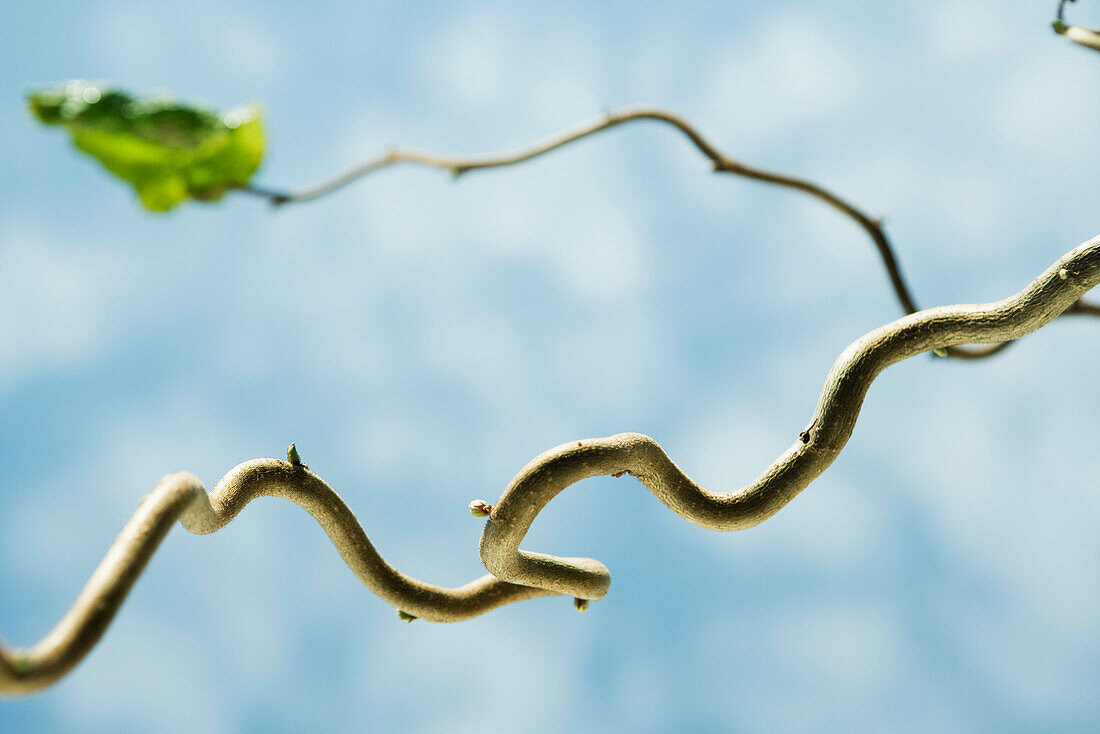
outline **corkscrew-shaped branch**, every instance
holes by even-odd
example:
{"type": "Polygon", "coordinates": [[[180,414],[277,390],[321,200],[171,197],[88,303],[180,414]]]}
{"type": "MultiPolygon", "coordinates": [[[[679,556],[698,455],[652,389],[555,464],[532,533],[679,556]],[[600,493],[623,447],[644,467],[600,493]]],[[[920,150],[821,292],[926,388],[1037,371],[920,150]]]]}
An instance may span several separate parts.
{"type": "Polygon", "coordinates": [[[471,513],[488,517],[481,539],[481,558],[493,574],[451,590],[408,577],[389,565],[374,548],[349,508],[331,487],[304,465],[292,445],[286,461],[258,459],[235,466],[208,495],[199,479],[188,473],[168,474],[141,503],[67,614],[43,640],[28,650],[12,650],[0,644],[0,694],[27,694],[53,683],[77,665],[101,637],[136,580],[175,520],[196,535],[214,532],[230,521],[254,498],[267,495],[292,500],[312,515],[327,533],[348,566],[371,591],[398,609],[402,619],[424,618],[433,621],[461,621],[515,601],[559,593],[575,597],[578,610],[606,594],[611,578],[606,568],[594,559],[564,558],[519,550],[519,545],[540,510],[565,487],[590,476],[632,474],[678,515],[706,528],[728,531],[749,528],[776,514],[835,460],[851,435],[870,384],[885,367],[920,353],[964,343],[998,342],[1032,333],[1075,305],[1082,295],[1100,282],[1100,236],[1066,254],[1018,294],[997,303],[938,307],[912,314],[868,333],[844,350],[829,373],[811,422],[794,444],[754,481],[736,493],[713,493],[697,485],[672,462],[653,439],[636,433],[567,443],[538,456],[519,473],[494,506],[480,500],[470,504],[471,513]]]}
{"type": "Polygon", "coordinates": [[[404,619],[418,617],[438,622],[457,621],[480,615],[504,604],[555,593],[549,590],[511,584],[486,575],[456,589],[445,588],[413,579],[390,566],[374,548],[352,511],[327,483],[301,463],[294,445],[289,448],[287,461],[259,459],[240,464],[223,477],[208,495],[199,479],[187,471],[167,475],[140,503],[136,512],[123,529],[67,614],[44,639],[28,651],[12,650],[0,645],[0,694],[25,694],[49,685],[68,673],[96,645],[130,590],[176,519],[192,534],[209,534],[225,526],[253,499],[263,496],[281,497],[299,505],[318,521],[348,566],[368,589],[401,611],[404,619]]]}
{"type": "MultiPolygon", "coordinates": [[[[257,186],[241,187],[241,191],[266,198],[275,206],[307,202],[323,197],[376,172],[401,164],[415,164],[444,170],[456,178],[472,171],[510,166],[529,161],[601,132],[629,123],[643,121],[658,122],[678,130],[709,160],[714,172],[730,174],[802,192],[823,202],[851,219],[868,235],[879,254],[897,299],[906,315],[919,310],[904,277],[881,219],[870,215],[825,187],[808,180],[747,165],[724,154],[685,119],[668,111],[649,106],[629,106],[613,111],[550,136],[513,152],[495,155],[460,157],[413,149],[395,149],[314,187],[295,193],[277,191],[257,186]]],[[[992,356],[1007,347],[1011,340],[980,346],[956,345],[937,351],[937,355],[972,360],[992,356]]],[[[1100,308],[1084,302],[1064,312],[1068,314],[1098,315],[1100,308]]]]}
{"type": "Polygon", "coordinates": [[[591,600],[601,599],[611,580],[607,569],[594,559],[563,558],[519,550],[519,546],[536,516],[551,499],[573,483],[592,476],[631,474],[676,514],[704,528],[723,531],[749,529],[774,515],[833,463],[851,436],[867,391],[878,374],[891,365],[926,351],[966,343],[1002,342],[1032,333],[1074,305],[1078,298],[1100,282],[1100,236],[1065,255],[1026,288],[1013,296],[992,304],[947,306],[917,312],[870,332],[845,349],[830,370],[811,421],[792,446],[752,482],[736,492],[714,493],[698,485],[674,464],[654,440],[641,434],[625,434],[561,445],[538,456],[517,475],[491,510],[481,540],[481,561],[498,578],[591,600]]]}

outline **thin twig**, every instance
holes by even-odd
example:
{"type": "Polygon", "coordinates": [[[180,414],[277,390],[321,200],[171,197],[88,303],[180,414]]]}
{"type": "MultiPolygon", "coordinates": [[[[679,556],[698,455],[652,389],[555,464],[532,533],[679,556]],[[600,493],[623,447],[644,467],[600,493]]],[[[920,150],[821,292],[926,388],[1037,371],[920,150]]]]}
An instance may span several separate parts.
{"type": "Polygon", "coordinates": [[[1076,44],[1100,52],[1100,30],[1071,25],[1065,22],[1063,12],[1066,1],[1072,2],[1076,0],[1060,0],[1057,12],[1057,17],[1052,26],[1055,32],[1064,36],[1076,44]]]}
{"type": "MultiPolygon", "coordinates": [[[[240,190],[266,198],[274,205],[301,203],[320,198],[378,171],[403,163],[410,163],[445,170],[456,178],[470,171],[510,166],[528,161],[603,131],[634,121],[657,121],[676,128],[710,161],[714,172],[730,174],[803,192],[825,203],[851,219],[869,236],[879,254],[895,294],[905,314],[911,314],[919,310],[906,282],[880,219],[869,215],[837,194],[811,181],[750,166],[724,155],[692,125],[677,115],[662,109],[644,106],[632,106],[615,110],[546,138],[511,153],[483,156],[460,157],[413,149],[394,149],[329,181],[297,193],[281,192],[250,186],[240,190]]],[[[1003,350],[1010,342],[978,346],[953,346],[946,349],[947,356],[969,360],[986,358],[1003,350]]],[[[1074,313],[1094,314],[1093,308],[1086,305],[1074,313]]]]}

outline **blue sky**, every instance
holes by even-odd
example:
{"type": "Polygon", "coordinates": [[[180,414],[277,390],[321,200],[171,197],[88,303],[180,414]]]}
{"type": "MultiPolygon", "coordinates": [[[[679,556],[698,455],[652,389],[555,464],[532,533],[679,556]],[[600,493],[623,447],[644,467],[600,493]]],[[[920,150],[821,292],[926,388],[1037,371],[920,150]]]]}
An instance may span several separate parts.
{"type": "MultiPolygon", "coordinates": [[[[872,248],[856,228],[812,199],[708,172],[704,161],[671,131],[644,125],[622,129],[521,167],[451,180],[435,171],[396,168],[316,203],[274,212],[248,196],[152,216],[55,131],[36,128],[22,107],[26,88],[76,77],[108,80],[141,93],[162,89],[223,108],[255,100],[264,106],[271,150],[257,180],[274,187],[305,187],[397,143],[463,154],[507,149],[624,103],[653,103],[680,112],[734,158],[821,181],[885,219],[921,305],[995,300],[1015,292],[1059,256],[1100,230],[1091,175],[1100,165],[1100,59],[1049,31],[1054,3],[1003,2],[295,4],[223,2],[4,4],[0,9],[0,310],[0,633],[9,644],[33,644],[59,619],[139,500],[166,472],[188,469],[210,485],[241,460],[282,454],[288,442],[345,497],[384,556],[410,575],[451,586],[482,574],[470,499],[494,499],[530,457],[567,440],[635,430],[656,437],[685,471],[712,489],[733,489],[757,476],[805,427],[830,364],[849,342],[900,314],[872,248]]],[[[535,599],[460,625],[405,624],[354,580],[313,520],[288,502],[258,501],[219,534],[197,538],[173,529],[99,647],[63,682],[31,698],[0,702],[0,728],[25,731],[612,731],[1087,731],[1100,723],[1100,491],[1100,452],[1095,451],[1100,323],[1065,318],[985,364],[912,359],[876,381],[850,444],[831,469],[776,517],[747,533],[711,534],[679,519],[631,480],[588,480],[557,497],[531,530],[525,548],[601,558],[614,574],[610,595],[580,616],[566,599],[535,599]]],[[[1071,19],[1100,26],[1100,3],[1069,7],[1071,19]]]]}

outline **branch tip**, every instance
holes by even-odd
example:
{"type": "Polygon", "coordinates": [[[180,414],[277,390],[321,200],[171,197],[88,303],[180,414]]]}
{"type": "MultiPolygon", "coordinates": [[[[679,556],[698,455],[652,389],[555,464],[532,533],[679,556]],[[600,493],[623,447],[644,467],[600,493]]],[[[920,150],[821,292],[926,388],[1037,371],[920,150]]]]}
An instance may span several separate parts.
{"type": "Polygon", "coordinates": [[[492,505],[482,500],[476,500],[471,502],[468,507],[471,514],[472,515],[477,518],[485,518],[489,516],[492,510],[492,505]]]}

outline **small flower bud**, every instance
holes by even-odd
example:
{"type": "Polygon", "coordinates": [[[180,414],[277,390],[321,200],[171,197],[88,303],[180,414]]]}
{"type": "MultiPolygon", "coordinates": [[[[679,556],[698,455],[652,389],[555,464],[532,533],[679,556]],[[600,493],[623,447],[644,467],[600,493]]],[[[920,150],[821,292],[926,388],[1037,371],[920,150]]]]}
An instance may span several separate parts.
{"type": "Polygon", "coordinates": [[[949,356],[948,352],[947,352],[946,348],[936,348],[932,350],[934,355],[938,357],[945,358],[949,356]]]}
{"type": "Polygon", "coordinates": [[[293,466],[300,466],[302,463],[295,444],[291,444],[287,450],[287,461],[293,466]]]}
{"type": "Polygon", "coordinates": [[[1065,268],[1059,269],[1058,275],[1061,280],[1067,280],[1069,275],[1069,271],[1065,268]]]}
{"type": "Polygon", "coordinates": [[[589,600],[580,598],[574,598],[574,606],[577,611],[582,612],[586,612],[589,606],[589,600]]]}
{"type": "Polygon", "coordinates": [[[493,506],[483,500],[475,500],[469,504],[469,510],[472,515],[477,518],[483,518],[488,517],[492,509],[493,506]]]}

